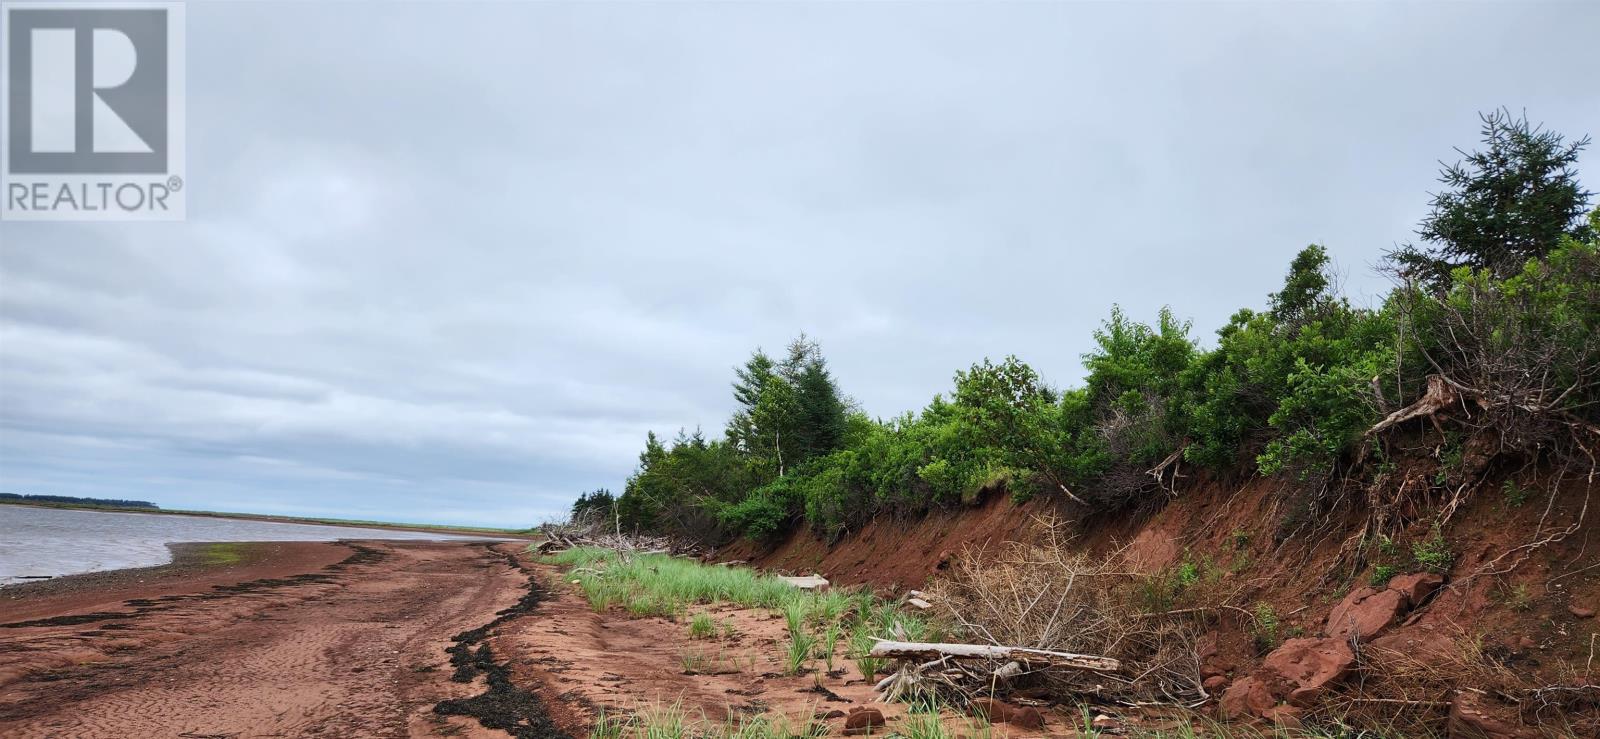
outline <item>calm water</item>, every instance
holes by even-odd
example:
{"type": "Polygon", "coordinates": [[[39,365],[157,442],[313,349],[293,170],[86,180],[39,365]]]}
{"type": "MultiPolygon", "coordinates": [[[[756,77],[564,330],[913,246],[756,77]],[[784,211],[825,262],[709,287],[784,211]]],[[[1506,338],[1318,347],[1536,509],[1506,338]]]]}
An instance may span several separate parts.
{"type": "Polygon", "coordinates": [[[166,564],[171,560],[167,542],[283,541],[330,541],[340,539],[379,539],[432,540],[473,538],[430,533],[170,515],[71,510],[0,505],[0,586],[21,581],[19,576],[36,575],[58,576],[94,571],[166,564]]]}

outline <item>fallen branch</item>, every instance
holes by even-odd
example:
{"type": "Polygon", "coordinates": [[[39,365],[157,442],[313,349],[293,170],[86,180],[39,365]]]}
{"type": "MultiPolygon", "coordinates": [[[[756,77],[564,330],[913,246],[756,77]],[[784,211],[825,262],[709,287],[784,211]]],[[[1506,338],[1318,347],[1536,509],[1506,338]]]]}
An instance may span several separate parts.
{"type": "Polygon", "coordinates": [[[973,644],[906,642],[879,640],[870,651],[871,657],[906,659],[987,659],[1018,662],[1027,665],[1035,665],[1102,672],[1114,672],[1120,669],[1120,661],[1108,657],[1017,647],[973,644]]]}

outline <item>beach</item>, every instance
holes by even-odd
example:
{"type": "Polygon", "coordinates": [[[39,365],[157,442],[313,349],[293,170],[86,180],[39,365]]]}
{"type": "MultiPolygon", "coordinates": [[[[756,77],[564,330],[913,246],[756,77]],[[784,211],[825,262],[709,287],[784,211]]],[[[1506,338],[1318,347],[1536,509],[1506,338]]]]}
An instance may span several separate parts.
{"type": "Polygon", "coordinates": [[[483,728],[473,715],[445,715],[433,709],[443,700],[469,700],[485,689],[474,680],[451,680],[460,671],[451,662],[452,637],[489,624],[529,595],[530,581],[523,562],[525,542],[372,540],[327,542],[201,543],[172,545],[173,561],[165,565],[84,574],[0,588],[0,735],[11,737],[179,736],[184,737],[310,736],[505,736],[483,728]]]}

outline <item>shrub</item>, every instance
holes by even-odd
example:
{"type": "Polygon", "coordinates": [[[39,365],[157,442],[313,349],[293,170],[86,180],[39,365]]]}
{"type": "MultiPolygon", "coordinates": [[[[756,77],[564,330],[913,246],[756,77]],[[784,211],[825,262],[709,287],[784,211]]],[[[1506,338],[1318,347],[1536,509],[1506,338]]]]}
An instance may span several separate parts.
{"type": "Polygon", "coordinates": [[[1503,484],[1502,488],[1503,498],[1507,506],[1514,508],[1521,507],[1528,499],[1529,491],[1521,486],[1515,480],[1506,480],[1503,484]]]}
{"type": "Polygon", "coordinates": [[[752,539],[760,541],[773,541],[783,534],[791,517],[787,508],[770,489],[763,489],[735,504],[721,508],[718,515],[719,523],[752,539]]]}
{"type": "MultiPolygon", "coordinates": [[[[1397,290],[1391,299],[1407,343],[1418,356],[1415,365],[1426,366],[1448,381],[1448,390],[1475,405],[1473,415],[1454,419],[1461,434],[1492,433],[1500,453],[1561,462],[1578,458],[1589,461],[1582,448],[1593,440],[1578,439],[1572,431],[1600,420],[1600,308],[1600,240],[1581,241],[1567,237],[1543,259],[1529,260],[1520,271],[1502,279],[1489,270],[1457,269],[1444,292],[1431,292],[1414,285],[1397,290]]],[[[1589,219],[1600,225],[1600,210],[1589,219]]]]}
{"type": "Polygon", "coordinates": [[[1253,616],[1252,633],[1255,645],[1260,652],[1268,652],[1280,645],[1282,641],[1281,630],[1281,621],[1274,608],[1266,602],[1258,602],[1253,609],[1253,616]]]}
{"type": "Polygon", "coordinates": [[[1063,693],[1094,691],[1108,700],[1141,700],[1198,690],[1197,675],[1184,665],[1192,663],[1197,622],[1185,619],[1149,618],[1137,610],[1137,585],[1124,575],[1131,566],[1119,557],[1092,557],[1069,545],[1059,525],[1045,521],[1027,542],[1010,542],[982,557],[964,555],[953,560],[947,573],[929,589],[936,600],[962,616],[965,632],[955,637],[1122,659],[1125,672],[1146,677],[1131,684],[1107,682],[1092,674],[1073,671],[1047,671],[1035,677],[1049,687],[1063,693]]]}
{"type": "Polygon", "coordinates": [[[1417,565],[1426,571],[1442,574],[1448,573],[1455,556],[1439,527],[1435,525],[1427,537],[1414,543],[1412,547],[1412,555],[1417,565]]]}

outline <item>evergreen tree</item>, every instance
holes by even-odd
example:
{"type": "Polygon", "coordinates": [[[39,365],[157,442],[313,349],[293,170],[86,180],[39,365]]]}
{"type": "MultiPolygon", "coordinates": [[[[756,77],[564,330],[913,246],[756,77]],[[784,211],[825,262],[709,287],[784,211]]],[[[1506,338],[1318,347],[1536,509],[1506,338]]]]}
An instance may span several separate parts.
{"type": "Polygon", "coordinates": [[[1591,194],[1578,183],[1575,166],[1579,153],[1591,142],[1588,137],[1568,143],[1561,135],[1529,124],[1525,116],[1514,117],[1506,110],[1481,115],[1483,141],[1487,149],[1469,154],[1458,149],[1466,161],[1443,167],[1440,180],[1448,189],[1434,196],[1428,216],[1421,223],[1417,234],[1434,248],[1424,250],[1408,245],[1388,254],[1397,271],[1435,287],[1447,284],[1452,269],[1464,266],[1487,269],[1502,277],[1518,272],[1528,259],[1542,256],[1556,246],[1564,234],[1583,239],[1588,227],[1581,221],[1591,194]]]}
{"type": "Polygon", "coordinates": [[[738,408],[729,421],[726,433],[728,440],[742,451],[750,452],[755,444],[756,431],[753,425],[753,414],[760,401],[762,390],[773,377],[776,363],[758,347],[744,366],[735,369],[736,379],[733,384],[734,395],[738,408]]]}
{"type": "Polygon", "coordinates": [[[1323,246],[1312,244],[1299,252],[1291,263],[1289,272],[1282,290],[1270,296],[1272,318],[1280,324],[1295,327],[1319,314],[1323,308],[1336,299],[1329,269],[1330,260],[1323,246]]]}
{"type": "Polygon", "coordinates": [[[574,522],[597,522],[609,523],[614,515],[616,504],[615,496],[607,489],[602,488],[591,492],[582,493],[572,505],[571,517],[574,522]]]}
{"type": "Polygon", "coordinates": [[[786,374],[795,389],[797,448],[801,460],[825,454],[840,447],[846,430],[847,409],[817,344],[803,335],[790,346],[790,358],[785,367],[786,374]]]}

